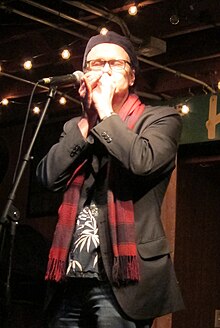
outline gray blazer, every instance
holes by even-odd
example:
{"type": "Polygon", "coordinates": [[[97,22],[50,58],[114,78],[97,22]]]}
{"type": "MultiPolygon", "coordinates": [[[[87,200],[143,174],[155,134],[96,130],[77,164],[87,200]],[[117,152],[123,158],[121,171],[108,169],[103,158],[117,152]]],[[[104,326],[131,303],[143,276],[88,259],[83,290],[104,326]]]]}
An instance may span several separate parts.
{"type": "MultiPolygon", "coordinates": [[[[140,279],[138,283],[120,287],[112,286],[116,299],[125,313],[132,318],[139,320],[156,317],[179,310],[184,307],[178,284],[170,257],[169,245],[164,231],[160,216],[161,212],[161,206],[172,171],[175,166],[175,159],[182,126],[181,116],[171,107],[160,106],[156,107],[146,106],[145,111],[138,120],[133,130],[129,130],[118,115],[114,115],[97,124],[91,131],[90,135],[85,141],[80,132],[77,125],[80,118],[75,118],[69,121],[65,125],[59,142],[53,146],[39,164],[37,170],[37,176],[40,182],[48,188],[55,191],[65,187],[68,179],[73,170],[86,158],[90,155],[92,165],[96,168],[91,149],[99,149],[106,161],[110,157],[116,159],[119,164],[120,193],[125,195],[128,188],[132,191],[132,198],[134,205],[136,239],[140,269],[140,279]]],[[[112,284],[112,255],[108,229],[108,224],[106,203],[100,202],[99,206],[101,213],[98,223],[99,229],[101,254],[104,266],[108,279],[112,284]]],[[[84,200],[80,200],[82,206],[84,200]]]]}

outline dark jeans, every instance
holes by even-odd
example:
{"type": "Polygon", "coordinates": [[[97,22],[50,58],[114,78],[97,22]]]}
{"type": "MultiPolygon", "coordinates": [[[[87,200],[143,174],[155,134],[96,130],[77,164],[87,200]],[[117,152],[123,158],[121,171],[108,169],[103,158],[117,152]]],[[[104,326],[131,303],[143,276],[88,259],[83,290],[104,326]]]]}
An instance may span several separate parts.
{"type": "Polygon", "coordinates": [[[53,303],[52,309],[49,316],[48,325],[49,328],[62,328],[66,327],[71,328],[144,328],[150,328],[152,324],[153,320],[139,321],[135,321],[127,317],[121,310],[116,301],[110,285],[106,282],[100,282],[95,279],[71,278],[69,282],[67,282],[62,292],[62,296],[58,302],[53,303]]]}

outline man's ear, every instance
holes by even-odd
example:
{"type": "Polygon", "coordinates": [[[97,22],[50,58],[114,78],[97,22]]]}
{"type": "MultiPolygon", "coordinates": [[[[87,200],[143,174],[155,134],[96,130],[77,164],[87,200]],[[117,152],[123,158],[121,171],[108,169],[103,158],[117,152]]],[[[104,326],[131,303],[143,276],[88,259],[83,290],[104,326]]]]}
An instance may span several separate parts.
{"type": "Polygon", "coordinates": [[[130,84],[128,85],[133,86],[134,85],[135,79],[135,71],[133,68],[131,71],[130,82],[130,84]]]}

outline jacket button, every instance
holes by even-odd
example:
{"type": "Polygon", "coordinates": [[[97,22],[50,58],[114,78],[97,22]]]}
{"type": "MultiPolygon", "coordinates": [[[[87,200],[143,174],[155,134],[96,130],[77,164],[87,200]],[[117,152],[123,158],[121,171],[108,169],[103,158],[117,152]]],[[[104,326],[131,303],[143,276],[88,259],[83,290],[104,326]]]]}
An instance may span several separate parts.
{"type": "Polygon", "coordinates": [[[73,157],[76,153],[77,155],[77,152],[82,148],[78,145],[75,145],[72,149],[71,153],[70,151],[70,156],[73,157]]]}
{"type": "Polygon", "coordinates": [[[80,148],[80,147],[81,146],[77,145],[73,147],[73,151],[77,152],[80,148]]]}

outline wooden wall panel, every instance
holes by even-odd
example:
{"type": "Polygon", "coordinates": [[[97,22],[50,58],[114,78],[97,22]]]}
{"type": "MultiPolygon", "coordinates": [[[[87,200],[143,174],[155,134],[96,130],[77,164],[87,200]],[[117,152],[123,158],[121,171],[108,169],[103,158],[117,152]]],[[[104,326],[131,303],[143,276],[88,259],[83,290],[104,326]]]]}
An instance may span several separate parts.
{"type": "MultiPolygon", "coordinates": [[[[171,177],[171,179],[163,202],[162,211],[162,219],[165,231],[170,243],[171,253],[172,258],[174,257],[175,237],[176,214],[176,184],[177,170],[175,169],[171,177]]],[[[170,314],[165,316],[158,318],[154,321],[153,328],[171,328],[172,326],[172,314],[170,314]]]]}

